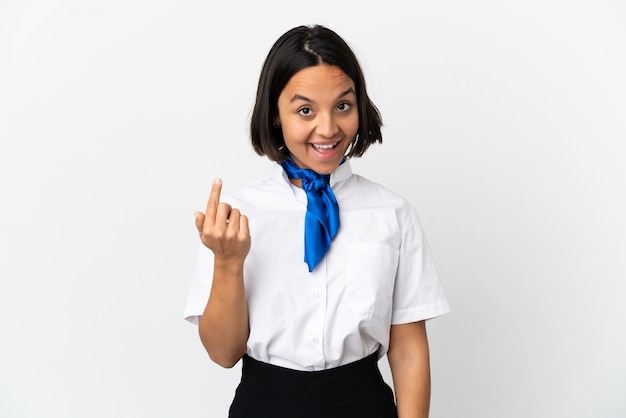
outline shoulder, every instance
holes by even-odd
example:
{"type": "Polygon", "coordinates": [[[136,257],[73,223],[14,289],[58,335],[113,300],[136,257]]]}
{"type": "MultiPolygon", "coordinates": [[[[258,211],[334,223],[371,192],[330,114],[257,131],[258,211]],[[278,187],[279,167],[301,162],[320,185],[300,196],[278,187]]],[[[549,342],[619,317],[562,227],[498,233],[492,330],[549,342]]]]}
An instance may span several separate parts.
{"type": "Polygon", "coordinates": [[[370,180],[358,174],[352,174],[349,179],[338,186],[335,192],[341,208],[345,204],[347,209],[356,206],[373,209],[380,208],[393,209],[399,211],[414,211],[413,207],[407,199],[391,189],[379,183],[370,180]]]}
{"type": "Polygon", "coordinates": [[[228,193],[223,197],[223,201],[243,211],[250,212],[262,211],[275,209],[277,205],[286,204],[293,196],[290,186],[281,179],[278,179],[274,176],[269,176],[240,187],[228,193]]]}

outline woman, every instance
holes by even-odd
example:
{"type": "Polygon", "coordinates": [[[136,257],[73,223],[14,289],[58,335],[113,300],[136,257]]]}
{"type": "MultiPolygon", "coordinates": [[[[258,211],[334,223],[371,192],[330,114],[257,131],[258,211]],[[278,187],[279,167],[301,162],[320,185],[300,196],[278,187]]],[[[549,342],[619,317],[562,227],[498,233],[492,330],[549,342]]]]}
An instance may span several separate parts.
{"type": "Polygon", "coordinates": [[[283,34],[272,47],[262,68],[251,125],[251,141],[256,152],[277,162],[272,176],[240,189],[220,203],[221,179],[214,182],[205,213],[196,212],[196,224],[203,244],[184,316],[199,325],[200,338],[212,361],[229,368],[243,358],[242,379],[230,409],[230,417],[389,417],[412,418],[428,416],[430,393],[429,355],[425,321],[449,311],[429,250],[414,209],[404,198],[351,172],[350,158],[362,156],[371,144],[382,141],[380,114],[368,97],[360,64],[346,42],[330,29],[320,26],[299,26],[283,34]],[[387,353],[395,387],[395,397],[380,375],[376,361],[387,353]]]}

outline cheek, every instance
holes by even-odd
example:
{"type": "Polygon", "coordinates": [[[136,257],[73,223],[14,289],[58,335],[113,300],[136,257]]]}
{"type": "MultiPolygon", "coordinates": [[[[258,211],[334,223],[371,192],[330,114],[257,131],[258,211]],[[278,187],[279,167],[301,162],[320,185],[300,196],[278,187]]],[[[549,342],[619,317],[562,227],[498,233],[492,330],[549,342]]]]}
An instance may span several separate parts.
{"type": "Polygon", "coordinates": [[[355,116],[346,121],[346,125],[344,127],[344,132],[348,135],[353,137],[357,134],[359,126],[359,121],[358,114],[355,114],[355,116]]]}
{"type": "Polygon", "coordinates": [[[287,123],[282,125],[283,138],[287,141],[298,141],[306,139],[308,130],[307,131],[306,125],[302,124],[295,123],[287,123]]]}

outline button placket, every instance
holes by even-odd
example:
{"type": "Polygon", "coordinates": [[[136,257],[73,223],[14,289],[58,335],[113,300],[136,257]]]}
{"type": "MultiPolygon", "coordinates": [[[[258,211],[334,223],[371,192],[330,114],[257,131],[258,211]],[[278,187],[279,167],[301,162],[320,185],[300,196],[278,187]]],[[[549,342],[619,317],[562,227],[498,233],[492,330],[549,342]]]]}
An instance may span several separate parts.
{"type": "Polygon", "coordinates": [[[316,306],[314,316],[312,323],[312,329],[310,329],[310,341],[315,349],[321,354],[324,360],[325,356],[323,349],[323,342],[326,307],[326,260],[322,259],[315,270],[311,274],[312,289],[310,293],[316,306]]]}

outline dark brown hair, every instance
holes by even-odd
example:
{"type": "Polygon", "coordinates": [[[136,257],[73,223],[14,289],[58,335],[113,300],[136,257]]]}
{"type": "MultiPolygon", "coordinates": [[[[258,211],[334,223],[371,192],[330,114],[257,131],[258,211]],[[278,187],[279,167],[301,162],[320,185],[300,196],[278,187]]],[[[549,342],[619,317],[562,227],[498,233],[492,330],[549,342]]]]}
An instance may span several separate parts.
{"type": "Polygon", "coordinates": [[[274,123],[278,114],[278,99],[283,89],[294,74],[305,68],[322,64],[337,66],[352,79],[355,85],[359,115],[359,128],[355,139],[348,152],[349,157],[361,157],[371,144],[382,141],[381,127],[382,121],[380,113],[367,95],[364,76],[356,56],[344,40],[332,30],[319,25],[296,27],[288,31],[277,40],[270,50],[261,71],[254,108],[251,119],[250,132],[252,145],[256,153],[266,156],[274,161],[284,161],[288,156],[283,137],[281,128],[274,123]]]}

